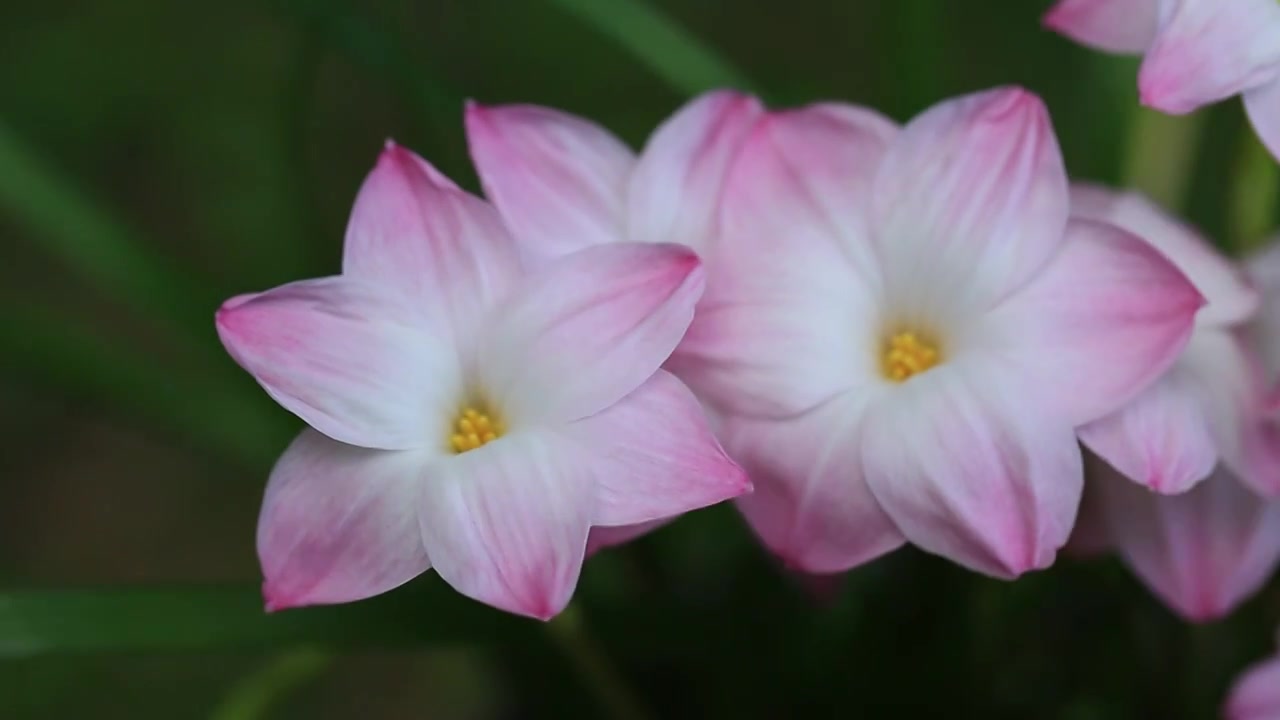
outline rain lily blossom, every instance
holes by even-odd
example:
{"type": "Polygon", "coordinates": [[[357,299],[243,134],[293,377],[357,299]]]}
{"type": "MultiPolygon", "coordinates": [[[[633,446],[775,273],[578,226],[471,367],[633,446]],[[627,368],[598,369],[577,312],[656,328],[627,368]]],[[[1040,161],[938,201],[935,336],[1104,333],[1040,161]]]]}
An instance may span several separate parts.
{"type": "Polygon", "coordinates": [[[1183,493],[1208,476],[1221,462],[1224,471],[1261,490],[1266,468],[1259,467],[1256,449],[1264,441],[1260,422],[1265,385],[1259,361],[1240,333],[1259,308],[1259,296],[1242,271],[1189,228],[1137,193],[1118,193],[1099,186],[1078,184],[1072,187],[1072,215],[1078,218],[1105,221],[1125,229],[1146,240],[1181,269],[1208,301],[1197,315],[1195,329],[1186,348],[1169,371],[1120,410],[1079,430],[1082,441],[1123,475],[1161,494],[1183,493]]]}
{"type": "MultiPolygon", "coordinates": [[[[533,259],[554,257],[595,245],[627,241],[676,242],[702,251],[714,230],[723,178],[740,145],[763,110],[755,97],[720,89],[693,99],[659,126],[638,155],[613,134],[592,121],[554,109],[531,105],[466,105],[465,122],[471,154],[487,196],[493,202],[522,249],[533,259]]],[[[664,524],[669,518],[638,525],[600,528],[591,534],[591,550],[626,542],[664,524]]]]}
{"type": "Polygon", "coordinates": [[[1223,711],[1224,720],[1280,720],[1280,653],[1246,670],[1233,686],[1223,711]]]}
{"type": "Polygon", "coordinates": [[[883,117],[859,108],[830,104],[771,114],[757,122],[726,180],[720,229],[709,252],[709,288],[682,348],[681,373],[697,393],[725,412],[722,440],[752,476],[756,492],[738,503],[762,541],[797,570],[827,574],[847,569],[908,541],[980,572],[1007,578],[1050,565],[1073,526],[1083,484],[1082,460],[1074,429],[1113,412],[1162,374],[1183,350],[1203,299],[1182,273],[1148,244],[1111,224],[1068,219],[1068,186],[1060,152],[1043,103],[1021,88],[1002,88],[942,102],[899,129],[883,117]]]}
{"type": "Polygon", "coordinates": [[[309,424],[272,471],[259,521],[258,548],[268,609],[351,601],[386,592],[432,567],[459,592],[501,609],[546,620],[564,608],[576,584],[591,527],[643,523],[735,497],[749,488],[742,471],[721,451],[693,394],[660,367],[685,332],[705,281],[698,256],[678,245],[630,243],[591,247],[530,269],[491,206],[465,193],[412,153],[390,142],[358,194],[348,227],[341,276],[299,282],[229,300],[217,314],[217,328],[227,350],[273,397],[309,424]]]}
{"type": "Polygon", "coordinates": [[[1059,0],[1042,19],[1046,26],[1084,44],[1107,52],[1145,55],[1137,80],[1141,103],[1167,113],[1182,114],[1235,95],[1242,95],[1249,118],[1261,139],[1274,156],[1280,157],[1280,5],[1274,0],[1059,0]]]}

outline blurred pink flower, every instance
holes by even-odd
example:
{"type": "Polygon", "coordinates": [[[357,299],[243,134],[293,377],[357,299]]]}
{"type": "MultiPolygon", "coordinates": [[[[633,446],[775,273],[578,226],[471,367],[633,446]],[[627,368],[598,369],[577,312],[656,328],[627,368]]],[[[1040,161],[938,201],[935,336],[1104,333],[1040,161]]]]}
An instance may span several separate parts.
{"type": "Polygon", "coordinates": [[[1261,417],[1266,386],[1258,356],[1246,346],[1240,331],[1258,309],[1259,296],[1240,269],[1213,249],[1191,228],[1173,219],[1146,198],[1133,192],[1123,193],[1092,185],[1078,184],[1072,187],[1073,217],[1110,222],[1146,240],[1182,270],[1208,301],[1200,311],[1189,343],[1171,369],[1119,411],[1087,425],[1079,431],[1083,442],[1124,476],[1161,494],[1183,493],[1209,475],[1219,463],[1251,487],[1263,489],[1267,473],[1257,449],[1264,441],[1261,417]]]}
{"type": "Polygon", "coordinates": [[[389,144],[356,200],[346,237],[342,276],[293,283],[228,301],[217,314],[217,328],[227,350],[276,400],[311,425],[287,450],[272,472],[259,522],[258,543],[268,609],[350,601],[388,591],[431,567],[460,592],[505,610],[545,619],[562,610],[576,585],[590,527],[643,523],[734,497],[750,487],[740,469],[724,455],[692,393],[660,367],[685,332],[705,282],[697,255],[678,245],[630,243],[591,247],[529,270],[491,206],[461,191],[413,153],[389,144]]]}
{"type": "Polygon", "coordinates": [[[864,109],[828,103],[770,115],[757,122],[726,183],[720,232],[709,250],[708,292],[682,345],[679,370],[703,398],[725,412],[723,441],[752,477],[756,492],[738,504],[763,542],[796,569],[817,573],[840,572],[908,541],[981,572],[1007,577],[1050,565],[1074,523],[1083,480],[1075,428],[1116,410],[1161,374],[1182,351],[1203,298],[1178,270],[1145,242],[1113,226],[1091,221],[1068,221],[1068,190],[1061,155],[1041,100],[1020,88],[1003,88],[940,103],[902,129],[864,109]]]}
{"type": "Polygon", "coordinates": [[[1181,114],[1235,95],[1242,95],[1252,124],[1273,155],[1280,157],[1280,5],[1274,0],[1060,0],[1042,18],[1045,25],[1077,41],[1108,52],[1144,54],[1138,80],[1141,103],[1165,112],[1181,114]]]}
{"type": "MultiPolygon", "coordinates": [[[[728,166],[763,109],[755,98],[731,91],[713,91],[692,100],[659,126],[638,156],[614,135],[591,121],[553,109],[529,105],[484,106],[469,102],[464,116],[472,156],[487,196],[496,206],[521,248],[537,259],[556,256],[593,245],[623,241],[677,242],[702,251],[714,230],[722,185],[728,166]]],[[[636,526],[592,530],[589,552],[624,543],[666,523],[657,521],[636,526]]]]}
{"type": "Polygon", "coordinates": [[[1231,690],[1223,711],[1224,720],[1280,720],[1280,654],[1253,666],[1244,672],[1231,690]]]}

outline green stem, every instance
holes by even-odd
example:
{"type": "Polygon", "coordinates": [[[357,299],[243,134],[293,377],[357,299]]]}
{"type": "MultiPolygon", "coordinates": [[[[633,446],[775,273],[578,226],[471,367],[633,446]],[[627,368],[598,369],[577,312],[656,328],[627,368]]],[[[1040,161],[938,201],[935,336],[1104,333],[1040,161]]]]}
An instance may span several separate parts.
{"type": "Polygon", "coordinates": [[[1259,245],[1274,228],[1276,200],[1280,193],[1280,165],[1252,132],[1243,132],[1235,161],[1229,197],[1231,202],[1230,223],[1231,248],[1238,254],[1244,254],[1259,245]]]}
{"type": "Polygon", "coordinates": [[[1136,108],[1130,122],[1127,141],[1128,149],[1122,175],[1125,186],[1140,190],[1164,207],[1173,210],[1180,208],[1187,196],[1204,118],[1204,113],[1184,116],[1169,116],[1144,108],[1136,108]]]}
{"type": "Polygon", "coordinates": [[[719,87],[730,87],[750,91],[751,85],[746,76],[713,49],[700,41],[690,32],[649,4],[640,0],[549,0],[616,42],[676,90],[691,95],[719,87]]]}
{"type": "Polygon", "coordinates": [[[582,615],[576,606],[571,604],[547,625],[548,630],[588,686],[596,693],[601,704],[608,709],[611,716],[620,720],[646,720],[649,716],[619,673],[591,637],[582,615]]]}
{"type": "Polygon", "coordinates": [[[267,717],[272,706],[282,697],[315,678],[332,665],[334,657],[331,653],[316,649],[303,649],[280,655],[258,670],[241,679],[228,693],[210,715],[210,720],[256,720],[267,717]]]}

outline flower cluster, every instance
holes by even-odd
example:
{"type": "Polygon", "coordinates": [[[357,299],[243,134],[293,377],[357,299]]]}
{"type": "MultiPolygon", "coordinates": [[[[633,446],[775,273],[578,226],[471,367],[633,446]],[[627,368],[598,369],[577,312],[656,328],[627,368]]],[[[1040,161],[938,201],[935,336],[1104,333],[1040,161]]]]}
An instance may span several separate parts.
{"type": "MultiPolygon", "coordinates": [[[[846,571],[909,543],[978,572],[1007,579],[1052,565],[1060,549],[1115,550],[1168,606],[1195,621],[1221,616],[1258,588],[1280,561],[1280,394],[1280,249],[1267,250],[1239,266],[1140,194],[1069,181],[1046,107],[1024,88],[1004,87],[944,101],[901,126],[868,108],[832,102],[774,111],[749,95],[721,90],[696,98],[658,127],[639,154],[591,121],[540,106],[466,106],[464,126],[487,201],[465,192],[416,155],[390,141],[355,199],[340,274],[230,299],[217,313],[217,329],[228,351],[273,398],[308,424],[271,472],[257,540],[268,609],[358,600],[389,590],[432,568],[460,593],[511,612],[547,620],[567,606],[587,554],[642,534],[683,513],[731,499],[762,543],[792,569],[816,575],[846,571]]],[[[1045,20],[1055,28],[1111,50],[1148,50],[1141,81],[1144,101],[1175,112],[1241,91],[1264,139],[1276,149],[1280,127],[1268,120],[1280,68],[1280,10],[1272,0],[1223,0],[1207,15],[1207,0],[1063,0],[1045,20]],[[1203,82],[1172,83],[1193,69],[1206,73],[1203,82]]],[[[1238,692],[1240,708],[1265,703],[1276,683],[1249,677],[1238,692]]]]}

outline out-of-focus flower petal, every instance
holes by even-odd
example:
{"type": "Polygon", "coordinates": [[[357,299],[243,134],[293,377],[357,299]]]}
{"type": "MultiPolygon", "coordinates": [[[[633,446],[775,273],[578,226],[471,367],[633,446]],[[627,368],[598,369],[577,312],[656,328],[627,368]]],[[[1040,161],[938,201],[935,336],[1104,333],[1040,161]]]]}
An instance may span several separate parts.
{"type": "Polygon", "coordinates": [[[1125,477],[1159,493],[1176,494],[1184,492],[1208,476],[1218,462],[1218,450],[1213,438],[1207,415],[1196,380],[1189,372],[1176,366],[1160,378],[1120,410],[1081,428],[1078,433],[1085,444],[1125,477]]]}
{"type": "Polygon", "coordinates": [[[1154,41],[1145,56],[1138,78],[1140,99],[1144,104],[1168,113],[1187,113],[1199,107],[1275,81],[1280,77],[1280,6],[1273,0],[1162,0],[1158,29],[1154,41]]]}
{"type": "Polygon", "coordinates": [[[232,298],[217,312],[216,325],[223,344],[240,365],[250,372],[276,401],[325,434],[340,441],[371,448],[403,449],[423,446],[430,437],[444,437],[442,419],[460,391],[458,359],[445,328],[433,333],[422,316],[401,300],[363,282],[341,277],[295,282],[263,293],[232,298]]]}
{"type": "Polygon", "coordinates": [[[596,498],[592,524],[599,526],[629,525],[662,519],[730,499],[751,490],[745,473],[724,453],[712,432],[707,419],[694,394],[670,373],[660,370],[639,388],[608,409],[572,424],[565,433],[605,458],[596,467],[596,498]]]}
{"type": "Polygon", "coordinates": [[[1116,191],[1097,185],[1074,182],[1071,189],[1072,213],[1074,217],[1101,221],[1115,225],[1136,235],[1153,245],[1181,270],[1206,299],[1208,304],[1197,315],[1197,323],[1219,325],[1234,324],[1248,319],[1259,307],[1259,295],[1242,270],[1217,251],[1192,228],[1172,217],[1141,193],[1116,191]]]}
{"type": "Polygon", "coordinates": [[[627,193],[627,213],[628,239],[649,242],[675,242],[688,245],[702,252],[713,229],[723,185],[733,159],[764,109],[756,98],[732,91],[720,90],[706,93],[692,100],[658,127],[647,143],[631,177],[627,193]]]}
{"type": "Polygon", "coordinates": [[[459,190],[423,160],[405,148],[389,143],[359,192],[346,233],[342,273],[404,297],[411,306],[425,312],[442,313],[450,317],[456,334],[463,341],[471,337],[480,316],[509,290],[520,271],[518,249],[492,206],[459,190]]]}
{"type": "Polygon", "coordinates": [[[1181,353],[1194,327],[1194,317],[1205,301],[1181,272],[1148,243],[1114,226],[1085,220],[1071,221],[1066,242],[1042,275],[983,319],[986,347],[1008,359],[1029,379],[1027,392],[1048,403],[1045,410],[1060,413],[1073,425],[1082,425],[1117,410],[1167,370],[1181,353]]]}
{"type": "Polygon", "coordinates": [[[482,385],[505,405],[500,411],[515,422],[569,422],[600,412],[638,388],[662,366],[687,330],[706,279],[698,256],[687,247],[669,244],[615,243],[587,248],[560,258],[529,277],[490,321],[491,328],[478,360],[482,385]]]}
{"type": "Polygon", "coordinates": [[[1009,87],[982,92],[939,103],[908,123],[892,144],[876,176],[874,192],[875,239],[889,296],[923,307],[964,304],[983,310],[1023,286],[1058,252],[1068,217],[1067,181],[1062,159],[1046,108],[1038,97],[1021,88],[1009,87]]]}
{"type": "Polygon", "coordinates": [[[1258,136],[1273,156],[1280,160],[1280,72],[1276,79],[1247,91],[1244,95],[1244,103],[1248,117],[1258,136]]]}
{"type": "Polygon", "coordinates": [[[874,359],[867,347],[877,333],[874,299],[879,280],[866,231],[865,195],[893,128],[884,119],[854,108],[824,105],[773,115],[760,121],[735,165],[725,193],[721,234],[710,254],[713,273],[693,325],[669,366],[712,405],[751,414],[783,416],[805,411],[843,391],[873,370],[874,359]]]}
{"type": "Polygon", "coordinates": [[[416,513],[421,474],[431,454],[420,451],[379,451],[342,444],[308,428],[293,442],[272,471],[259,519],[257,547],[265,579],[263,590],[268,610],[359,600],[391,590],[430,568],[421,540],[416,513]]]}
{"type": "Polygon", "coordinates": [[[422,490],[418,513],[422,539],[434,567],[444,580],[463,594],[503,610],[545,620],[561,612],[572,595],[584,558],[592,508],[590,464],[573,443],[543,430],[512,434],[428,467],[422,490]]]}
{"type": "Polygon", "coordinates": [[[792,569],[813,573],[831,573],[847,570],[901,547],[905,539],[873,497],[863,477],[859,442],[866,400],[848,392],[800,416],[781,421],[729,419],[722,434],[730,451],[742,462],[753,482],[754,492],[737,500],[737,505],[760,540],[792,569]]]}
{"type": "Polygon", "coordinates": [[[1190,491],[1176,496],[1158,495],[1114,473],[1108,468],[1102,468],[1096,484],[1103,497],[1109,532],[1122,556],[1148,587],[1174,610],[1191,621],[1207,621],[1224,616],[1260,588],[1280,560],[1280,502],[1263,500],[1242,486],[1234,475],[1221,466],[1215,473],[1190,491]]]}
{"type": "Polygon", "coordinates": [[[1107,52],[1133,54],[1141,53],[1148,48],[1155,35],[1159,0],[1059,0],[1042,18],[1043,25],[1078,42],[1107,52]]]}
{"type": "Polygon", "coordinates": [[[1007,578],[1050,566],[1070,534],[1082,493],[1083,475],[1081,456],[1073,430],[1065,417],[1029,404],[1003,381],[1001,369],[993,366],[974,368],[949,364],[915,376],[871,404],[863,421],[862,463],[867,483],[885,511],[911,543],[982,573],[1007,578]]]}
{"type": "Polygon", "coordinates": [[[465,117],[470,151],[488,197],[498,208],[514,235],[522,242],[522,250],[555,256],[595,244],[623,239],[625,232],[625,190],[636,159],[629,148],[603,128],[587,120],[552,109],[528,105],[484,106],[469,102],[465,117]]]}
{"type": "Polygon", "coordinates": [[[1230,692],[1224,711],[1224,720],[1277,720],[1280,716],[1280,656],[1275,656],[1251,667],[1238,679],[1230,692]]]}

